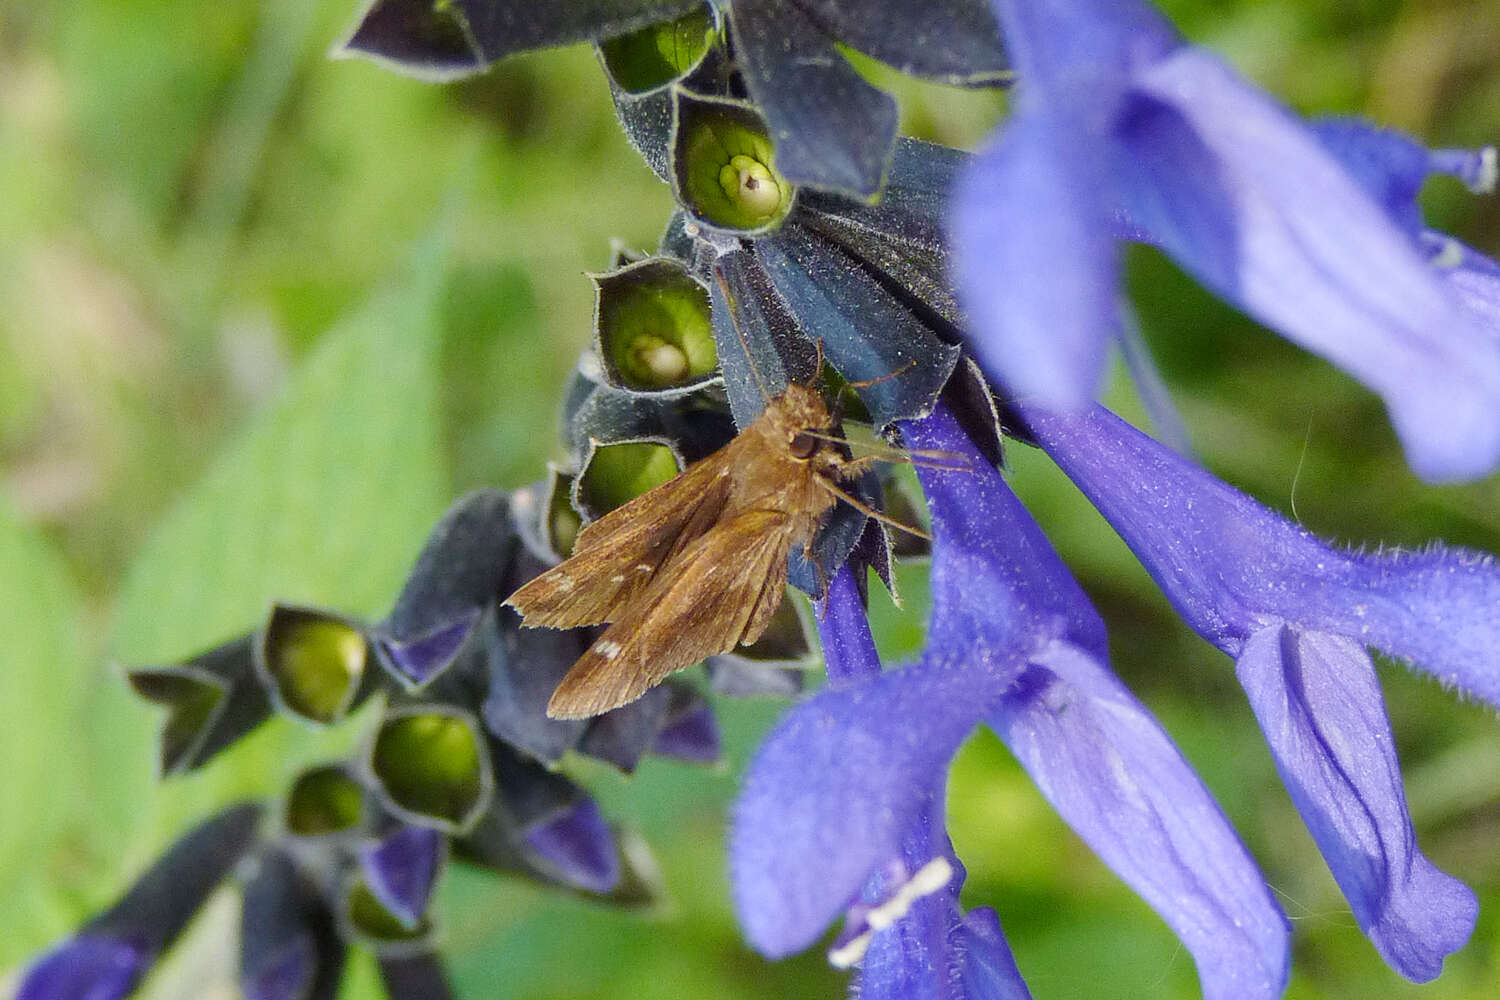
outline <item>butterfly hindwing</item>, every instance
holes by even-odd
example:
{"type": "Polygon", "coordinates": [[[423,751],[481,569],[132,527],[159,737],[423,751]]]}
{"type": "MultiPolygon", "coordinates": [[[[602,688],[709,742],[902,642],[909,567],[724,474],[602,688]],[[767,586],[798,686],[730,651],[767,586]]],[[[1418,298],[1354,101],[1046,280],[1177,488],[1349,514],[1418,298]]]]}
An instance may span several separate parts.
{"type": "Polygon", "coordinates": [[[664,567],[658,583],[638,593],[611,625],[580,658],[558,686],[548,706],[548,715],[560,718],[593,716],[630,702],[670,674],[761,634],[784,594],[790,518],[782,511],[751,510],[732,517],[686,547],[664,567]]]}

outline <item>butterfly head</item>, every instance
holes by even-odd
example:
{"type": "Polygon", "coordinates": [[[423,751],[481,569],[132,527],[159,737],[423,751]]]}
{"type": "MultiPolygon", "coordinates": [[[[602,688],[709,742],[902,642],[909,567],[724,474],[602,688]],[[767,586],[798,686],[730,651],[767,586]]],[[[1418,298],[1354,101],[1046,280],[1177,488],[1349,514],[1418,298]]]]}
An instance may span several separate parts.
{"type": "Polygon", "coordinates": [[[783,446],[788,457],[800,463],[808,463],[820,469],[840,465],[845,458],[833,444],[835,420],[818,391],[808,386],[793,384],[767,407],[765,415],[772,436],[783,446]]]}

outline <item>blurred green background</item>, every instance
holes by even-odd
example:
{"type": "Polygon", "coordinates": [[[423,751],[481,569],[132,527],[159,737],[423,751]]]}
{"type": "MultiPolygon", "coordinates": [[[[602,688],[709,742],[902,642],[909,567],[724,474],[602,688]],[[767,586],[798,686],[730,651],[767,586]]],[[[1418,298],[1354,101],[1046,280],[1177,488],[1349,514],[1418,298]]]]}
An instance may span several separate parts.
{"type": "MultiPolygon", "coordinates": [[[[129,696],[112,663],[175,660],[251,625],[274,597],[380,614],[431,524],[458,492],[481,483],[515,487],[537,477],[551,448],[558,391],[587,335],[593,293],[582,272],[608,266],[611,238],[653,247],[671,197],[623,142],[592,55],[579,49],[513,59],[470,83],[434,87],[326,54],[356,13],[340,4],[0,0],[0,767],[0,977],[113,898],[187,822],[239,794],[276,794],[299,767],[346,751],[366,718],[323,734],[276,722],[196,776],[158,787],[152,776],[157,715],[129,696]]],[[[1226,661],[1183,628],[1103,523],[1038,456],[1013,448],[1014,480],[1111,623],[1117,668],[1178,738],[1244,836],[1297,929],[1292,997],[1488,997],[1500,983],[1500,721],[1396,666],[1383,671],[1417,827],[1432,858],[1482,893],[1480,928],[1435,985],[1413,988],[1385,968],[1358,930],[1280,786],[1226,661]]],[[[452,871],[439,892],[455,983],[468,998],[840,996],[842,984],[817,952],[769,965],[740,945],[727,904],[722,837],[736,776],[779,704],[722,704],[733,760],[723,772],[650,761],[628,781],[602,768],[583,771],[609,812],[643,831],[658,851],[671,901],[656,917],[616,914],[511,881],[452,871]]],[[[1354,544],[1420,545],[1433,537],[1500,551],[1500,478],[1460,488],[1424,488],[1407,473],[1374,397],[1219,305],[1158,257],[1134,254],[1130,272],[1148,335],[1210,466],[1321,533],[1354,544]]],[[[1185,31],[1304,112],[1359,112],[1449,146],[1500,140],[1500,3],[1174,0],[1165,6],[1185,31]]],[[[996,906],[1036,997],[1196,997],[1193,964],[1161,922],[1071,837],[993,737],[979,735],[962,752],[950,791],[952,836],[970,871],[966,900],[996,906]]],[[[152,997],[231,996],[234,905],[219,898],[143,992],[152,997]]],[[[899,82],[908,132],[972,148],[1004,113],[998,97],[899,82]]],[[[1500,202],[1435,183],[1431,218],[1491,252],[1500,251],[1500,202]]],[[[874,598],[884,652],[899,659],[921,639],[923,573],[906,570],[907,612],[874,598]]],[[[368,961],[357,961],[345,996],[376,996],[368,961]]]]}

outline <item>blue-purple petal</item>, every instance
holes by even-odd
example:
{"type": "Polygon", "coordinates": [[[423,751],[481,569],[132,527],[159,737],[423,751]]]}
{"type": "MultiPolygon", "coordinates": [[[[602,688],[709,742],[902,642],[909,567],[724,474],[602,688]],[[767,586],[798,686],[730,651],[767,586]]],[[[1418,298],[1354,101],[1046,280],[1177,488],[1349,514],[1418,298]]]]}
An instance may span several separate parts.
{"type": "Polygon", "coordinates": [[[415,688],[425,685],[450,665],[472,633],[482,614],[477,607],[458,618],[423,635],[405,642],[390,636],[377,637],[377,645],[384,658],[403,680],[415,688]]]}
{"type": "Polygon", "coordinates": [[[1373,663],[1358,642],[1273,624],[1249,637],[1236,667],[1285,784],[1362,927],[1389,963],[1404,976],[1421,983],[1439,975],[1444,957],[1467,942],[1477,915],[1477,899],[1464,885],[1436,868],[1418,848],[1407,807],[1397,758],[1373,663]]]}
{"type": "Polygon", "coordinates": [[[381,840],[360,849],[359,860],[366,886],[387,910],[408,928],[417,927],[426,909],[442,862],[445,840],[438,831],[425,826],[406,825],[398,828],[381,840]]]}
{"type": "Polygon", "coordinates": [[[24,975],[15,1000],[120,1000],[132,991],[147,967],[150,957],[140,948],[128,942],[97,935],[81,934],[64,942],[33,962],[24,975]]]}
{"type": "Polygon", "coordinates": [[[303,1000],[309,996],[317,970],[317,951],[315,941],[311,933],[302,933],[292,938],[250,975],[241,978],[240,988],[243,1000],[303,1000]]]}
{"type": "Polygon", "coordinates": [[[872,877],[859,903],[851,909],[841,941],[858,934],[853,947],[847,943],[843,950],[849,958],[862,938],[867,945],[853,991],[861,1000],[1031,1000],[992,910],[980,909],[965,918],[958,903],[965,873],[941,824],[942,787],[937,788],[901,844],[901,853],[872,877]]]}
{"type": "Polygon", "coordinates": [[[769,736],[750,765],[735,806],[730,839],[731,877],[736,911],[749,943],[770,957],[782,957],[807,947],[855,898],[872,872],[900,850],[900,839],[931,798],[956,750],[1008,682],[1003,670],[953,669],[925,662],[879,675],[855,687],[825,691],[792,710],[769,736]]]}
{"type": "Polygon", "coordinates": [[[1491,556],[1437,547],[1420,552],[1349,553],[1335,549],[1099,407],[1076,417],[1026,407],[1026,418],[1042,446],[1118,531],[1188,624],[1233,657],[1251,633],[1268,623],[1286,621],[1333,635],[1342,635],[1409,661],[1448,684],[1500,706],[1500,569],[1491,556]]]}
{"type": "Polygon", "coordinates": [[[1001,138],[974,159],[956,185],[950,224],[957,284],[970,321],[971,342],[986,370],[1014,395],[1044,400],[1053,405],[1077,409],[1092,399],[1118,326],[1119,255],[1100,199],[1103,184],[1098,143],[1063,114],[1048,112],[1021,113],[1010,122],[1001,138]]]}
{"type": "Polygon", "coordinates": [[[1405,234],[1300,123],[1205,52],[1183,47],[1137,75],[1131,112],[1122,124],[1125,205],[1136,224],[1215,291],[1290,338],[1345,369],[1382,396],[1414,470],[1434,481],[1480,476],[1500,464],[1500,347],[1461,311],[1405,234]],[[1163,149],[1207,151],[1209,161],[1183,165],[1163,149]]]}
{"type": "Polygon", "coordinates": [[[836,687],[850,686],[879,673],[881,666],[857,583],[847,563],[833,576],[826,599],[818,605],[816,617],[829,684],[836,687]]]}
{"type": "Polygon", "coordinates": [[[652,753],[695,763],[714,764],[722,761],[722,744],[718,727],[712,708],[705,702],[700,702],[667,723],[657,734],[651,747],[652,753]]]}
{"type": "Polygon", "coordinates": [[[1031,1000],[1031,995],[1024,982],[1002,930],[997,914],[989,907],[978,907],[966,914],[956,933],[960,958],[959,975],[963,990],[960,996],[991,1000],[1031,1000]]]}
{"type": "Polygon", "coordinates": [[[1062,637],[1102,658],[1107,657],[1108,642],[1104,624],[1043,534],[995,468],[982,457],[945,404],[940,404],[929,418],[901,424],[903,438],[910,447],[940,451],[955,457],[958,466],[951,470],[921,467],[917,470],[931,514],[935,539],[930,577],[933,600],[928,657],[964,659],[982,636],[991,661],[1001,659],[1000,643],[1020,654],[1062,637]]]}
{"type": "Polygon", "coordinates": [[[1156,721],[1101,662],[1066,643],[1057,643],[1040,655],[990,714],[990,722],[1058,812],[1115,872],[1161,914],[1196,959],[1205,998],[1224,1000],[1281,996],[1289,969],[1289,928],[1255,865],[1213,799],[1156,721]]]}
{"type": "Polygon", "coordinates": [[[1068,107],[1089,109],[1096,126],[1106,120],[1137,67],[1174,50],[1181,42],[1175,30],[1152,5],[1134,0],[992,0],[1018,79],[1017,88],[1019,107],[1068,107]]]}
{"type": "Polygon", "coordinates": [[[1416,199],[1433,166],[1432,158],[1422,145],[1402,133],[1378,127],[1358,119],[1339,117],[1316,120],[1308,123],[1308,127],[1323,146],[1378,203],[1414,238],[1422,230],[1422,215],[1416,199]]]}
{"type": "Polygon", "coordinates": [[[525,833],[525,842],[541,858],[556,877],[577,888],[594,893],[606,893],[617,885],[621,876],[619,856],[612,833],[594,801],[585,796],[562,815],[525,833]]]}

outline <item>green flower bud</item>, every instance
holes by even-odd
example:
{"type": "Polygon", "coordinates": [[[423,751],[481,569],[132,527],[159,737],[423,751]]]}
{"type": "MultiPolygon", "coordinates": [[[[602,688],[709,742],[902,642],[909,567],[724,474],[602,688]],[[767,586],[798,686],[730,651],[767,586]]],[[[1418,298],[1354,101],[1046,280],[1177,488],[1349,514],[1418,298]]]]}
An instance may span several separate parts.
{"type": "Polygon", "coordinates": [[[595,318],[596,340],[606,379],[617,387],[638,391],[657,391],[695,386],[714,376],[718,364],[707,289],[680,262],[670,258],[652,258],[593,278],[597,289],[595,318]]]}
{"type": "Polygon", "coordinates": [[[350,935],[379,954],[405,954],[410,951],[425,950],[433,931],[431,919],[425,916],[413,926],[409,926],[383,904],[360,878],[351,878],[342,901],[343,918],[350,935]]]}
{"type": "Polygon", "coordinates": [[[653,25],[600,42],[600,52],[606,70],[616,85],[627,93],[638,94],[653,90],[684,76],[697,66],[718,36],[716,19],[709,7],[703,7],[675,20],[653,25]]]}
{"type": "Polygon", "coordinates": [[[364,816],[365,789],[340,765],[331,765],[313,768],[302,773],[293,783],[286,802],[285,825],[288,831],[296,836],[311,837],[354,830],[361,826],[364,816]]]}
{"type": "Polygon", "coordinates": [[[582,518],[572,504],[570,498],[573,488],[574,476],[552,467],[552,477],[548,494],[544,528],[546,541],[553,552],[563,558],[571,553],[582,525],[582,518]]]}
{"type": "Polygon", "coordinates": [[[487,806],[495,784],[486,745],[471,715],[458,709],[435,704],[391,709],[381,724],[369,750],[369,770],[394,813],[447,832],[460,832],[469,827],[487,806]]]}
{"type": "Polygon", "coordinates": [[[362,631],[345,620],[320,611],[275,604],[257,643],[257,664],[271,688],[280,707],[309,722],[325,725],[338,721],[351,706],[365,678],[370,649],[362,631]]]}
{"type": "Polygon", "coordinates": [[[574,483],[574,506],[590,519],[597,518],[678,475],[683,466],[675,451],[667,443],[651,440],[635,440],[607,443],[594,443],[574,483]]]}
{"type": "Polygon", "coordinates": [[[767,126],[753,106],[736,101],[698,97],[680,89],[675,92],[673,157],[672,168],[674,192],[680,202],[703,226],[740,233],[759,234],[775,230],[792,208],[796,189],[775,169],[773,145],[767,126]]]}

